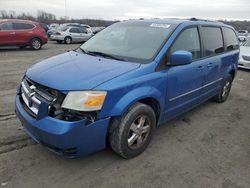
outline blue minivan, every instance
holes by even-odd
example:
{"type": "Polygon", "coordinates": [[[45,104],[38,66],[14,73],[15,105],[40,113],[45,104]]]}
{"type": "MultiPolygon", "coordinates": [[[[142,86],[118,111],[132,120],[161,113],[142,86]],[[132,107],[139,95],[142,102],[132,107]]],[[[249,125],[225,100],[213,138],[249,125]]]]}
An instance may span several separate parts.
{"type": "Polygon", "coordinates": [[[153,135],[155,128],[206,101],[212,99],[220,103],[226,101],[236,74],[239,55],[239,46],[235,31],[232,27],[219,22],[194,19],[187,20],[171,19],[153,19],[149,20],[133,20],[116,23],[105,29],[83,44],[77,49],[44,60],[34,65],[27,70],[18,89],[15,104],[17,114],[26,132],[36,141],[53,151],[66,157],[77,157],[87,155],[103,149],[109,145],[118,154],[124,158],[132,158],[143,152],[147,147],[153,135]]]}

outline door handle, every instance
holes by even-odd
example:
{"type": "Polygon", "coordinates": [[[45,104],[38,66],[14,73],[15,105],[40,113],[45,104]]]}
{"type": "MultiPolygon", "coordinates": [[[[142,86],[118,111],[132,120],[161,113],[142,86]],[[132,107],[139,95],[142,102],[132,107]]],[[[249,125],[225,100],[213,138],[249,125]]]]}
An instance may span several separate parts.
{"type": "Polygon", "coordinates": [[[213,65],[213,63],[209,63],[207,66],[207,68],[211,68],[213,65]]]}
{"type": "Polygon", "coordinates": [[[202,71],[204,68],[204,66],[199,66],[195,69],[198,71],[202,71]]]}
{"type": "Polygon", "coordinates": [[[10,35],[14,35],[15,33],[16,32],[11,32],[10,35]]]}

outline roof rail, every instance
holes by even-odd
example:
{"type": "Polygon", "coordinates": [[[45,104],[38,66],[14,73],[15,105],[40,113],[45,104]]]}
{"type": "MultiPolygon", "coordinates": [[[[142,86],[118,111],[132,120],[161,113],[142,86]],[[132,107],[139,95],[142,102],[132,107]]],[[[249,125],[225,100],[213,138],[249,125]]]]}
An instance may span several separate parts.
{"type": "Polygon", "coordinates": [[[194,17],[190,18],[190,21],[200,21],[211,22],[218,23],[222,23],[222,22],[210,20],[202,19],[198,19],[194,17]]]}

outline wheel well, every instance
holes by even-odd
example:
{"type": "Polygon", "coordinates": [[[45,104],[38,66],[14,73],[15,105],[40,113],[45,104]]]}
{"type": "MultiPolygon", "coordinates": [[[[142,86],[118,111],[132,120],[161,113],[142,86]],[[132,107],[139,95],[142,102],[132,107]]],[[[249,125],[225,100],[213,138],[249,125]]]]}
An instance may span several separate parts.
{"type": "Polygon", "coordinates": [[[232,77],[233,80],[235,77],[235,70],[233,68],[230,72],[230,74],[232,77]]]}
{"type": "Polygon", "coordinates": [[[63,39],[65,40],[66,38],[70,38],[72,41],[72,37],[71,36],[67,36],[63,39]]]}
{"type": "Polygon", "coordinates": [[[160,112],[161,108],[160,110],[160,105],[158,101],[156,99],[152,98],[144,98],[146,99],[142,99],[137,102],[139,102],[145,104],[149,106],[154,110],[156,117],[157,123],[160,115],[160,112]]]}
{"type": "Polygon", "coordinates": [[[30,43],[33,41],[31,40],[38,39],[41,43],[42,40],[38,37],[34,37],[30,39],[30,43]]]}

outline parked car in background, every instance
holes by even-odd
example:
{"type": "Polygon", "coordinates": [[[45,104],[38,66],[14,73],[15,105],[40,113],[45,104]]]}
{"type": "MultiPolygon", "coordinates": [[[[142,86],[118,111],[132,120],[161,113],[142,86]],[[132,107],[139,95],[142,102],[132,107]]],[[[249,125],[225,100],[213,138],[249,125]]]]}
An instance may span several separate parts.
{"type": "Polygon", "coordinates": [[[56,32],[60,25],[55,23],[52,24],[51,25],[50,23],[49,28],[47,32],[48,37],[49,37],[56,32]]]}
{"type": "Polygon", "coordinates": [[[106,28],[104,27],[93,27],[91,28],[94,34],[96,34],[106,28]]]}
{"type": "Polygon", "coordinates": [[[57,29],[58,28],[60,24],[54,23],[53,23],[49,25],[49,29],[57,29]]]}
{"type": "Polygon", "coordinates": [[[40,23],[41,27],[45,30],[46,34],[49,29],[49,26],[48,25],[44,23],[40,23]]]}
{"type": "Polygon", "coordinates": [[[51,35],[50,38],[50,39],[59,42],[57,43],[62,43],[64,42],[65,44],[78,43],[87,41],[87,40],[93,36],[93,33],[88,30],[84,28],[72,26],[66,26],[64,27],[59,29],[56,33],[51,35]]]}
{"type": "Polygon", "coordinates": [[[66,23],[62,25],[64,26],[68,26],[79,27],[83,29],[87,29],[87,30],[90,34],[92,32],[92,28],[88,25],[87,24],[73,23],[66,23]]]}
{"type": "Polygon", "coordinates": [[[250,70],[250,40],[248,37],[248,39],[240,48],[240,55],[238,65],[239,68],[248,69],[250,70]]]}
{"type": "Polygon", "coordinates": [[[238,33],[238,38],[240,42],[245,42],[249,34],[248,30],[239,30],[238,33]]]}
{"type": "Polygon", "coordinates": [[[10,19],[8,20],[0,20],[0,46],[19,46],[22,48],[27,47],[25,46],[30,46],[32,49],[37,50],[41,49],[42,45],[46,44],[48,40],[47,36],[45,31],[39,23],[25,20],[10,19]]]}
{"type": "MultiPolygon", "coordinates": [[[[118,154],[125,158],[132,158],[143,152],[147,147],[153,135],[155,128],[183,113],[212,98],[219,103],[225,102],[229,95],[232,84],[237,72],[237,66],[239,55],[239,44],[235,31],[232,27],[219,22],[195,20],[165,19],[153,19],[151,20],[134,20],[113,24],[86,42],[77,49],[46,59],[27,70],[17,91],[15,106],[17,115],[20,119],[26,132],[35,140],[59,154],[69,157],[77,157],[90,154],[103,149],[108,145],[118,154]]],[[[69,35],[60,34],[62,41],[69,35]]],[[[69,27],[64,33],[72,29],[80,29],[77,27],[69,27]]]]}

